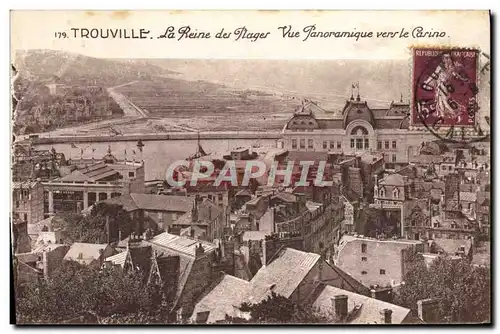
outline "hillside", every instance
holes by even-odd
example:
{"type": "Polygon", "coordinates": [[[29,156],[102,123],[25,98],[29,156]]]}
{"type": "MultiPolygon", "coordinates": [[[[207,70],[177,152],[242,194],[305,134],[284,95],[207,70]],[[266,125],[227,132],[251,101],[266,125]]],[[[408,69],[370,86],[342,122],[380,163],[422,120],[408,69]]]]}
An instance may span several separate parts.
{"type": "Polygon", "coordinates": [[[58,51],[46,50],[15,51],[14,60],[14,65],[18,73],[14,86],[15,95],[18,100],[14,128],[15,133],[28,133],[48,131],[73,124],[87,123],[123,115],[123,112],[108,93],[106,88],[139,80],[149,80],[158,75],[165,75],[175,73],[141,61],[128,60],[124,61],[118,61],[92,58],[81,55],[58,51]]]}
{"type": "Polygon", "coordinates": [[[95,85],[105,87],[110,87],[137,80],[147,80],[155,76],[160,75],[174,74],[175,72],[150,64],[142,60],[124,60],[120,61],[114,60],[94,58],[66,52],[50,50],[29,50],[25,51],[16,51],[14,57],[14,64],[19,72],[29,80],[70,85],[95,85]]]}
{"type": "Polygon", "coordinates": [[[300,98],[304,97],[320,102],[321,106],[329,110],[340,110],[344,105],[346,99],[350,97],[352,82],[359,82],[361,98],[368,100],[370,107],[377,108],[387,107],[390,102],[400,100],[401,94],[406,102],[410,97],[410,64],[408,60],[358,60],[354,59],[340,60],[232,60],[197,59],[189,60],[165,59],[156,59],[149,62],[154,65],[181,73],[175,78],[190,80],[205,80],[216,83],[222,83],[240,89],[255,89],[260,91],[277,92],[295,96],[300,98]]]}

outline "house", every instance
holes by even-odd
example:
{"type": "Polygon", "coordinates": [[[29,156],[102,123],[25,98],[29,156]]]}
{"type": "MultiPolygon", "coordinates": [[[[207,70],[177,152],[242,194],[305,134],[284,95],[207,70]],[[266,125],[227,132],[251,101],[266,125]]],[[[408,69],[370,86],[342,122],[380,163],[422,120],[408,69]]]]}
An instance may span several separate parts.
{"type": "Polygon", "coordinates": [[[34,224],[44,219],[44,190],[41,182],[37,181],[24,181],[20,182],[12,182],[12,202],[13,200],[12,208],[13,216],[27,222],[29,225],[34,224]]]}
{"type": "Polygon", "coordinates": [[[107,257],[112,256],[113,250],[108,244],[77,243],[73,243],[68,251],[64,257],[64,260],[69,261],[75,261],[83,265],[88,265],[93,266],[100,267],[107,257]]]}
{"type": "Polygon", "coordinates": [[[337,267],[329,264],[317,254],[305,252],[291,248],[280,248],[275,254],[270,261],[262,267],[252,279],[247,301],[250,303],[259,303],[273,292],[298,303],[301,303],[307,300],[317,286],[321,283],[331,285],[351,291],[368,295],[370,293],[368,289],[337,267]]]}
{"type": "Polygon", "coordinates": [[[196,323],[200,323],[213,324],[225,320],[226,316],[237,317],[246,317],[245,313],[240,311],[239,307],[245,302],[248,296],[250,286],[249,282],[233,276],[221,273],[220,278],[213,283],[199,299],[195,305],[193,313],[190,318],[191,322],[196,323]]]}
{"type": "Polygon", "coordinates": [[[187,196],[176,196],[136,193],[128,194],[112,198],[104,201],[104,203],[118,205],[122,206],[125,211],[129,212],[131,218],[138,221],[141,231],[144,227],[145,218],[148,217],[154,221],[160,229],[166,230],[171,226],[183,215],[191,210],[195,199],[187,196]]]}
{"type": "Polygon", "coordinates": [[[27,228],[28,224],[26,221],[22,221],[18,219],[14,218],[12,221],[13,252],[16,253],[22,253],[31,251],[31,239],[28,234],[28,230],[27,228]]]}
{"type": "Polygon", "coordinates": [[[359,236],[344,235],[341,240],[335,254],[334,260],[334,264],[367,287],[376,286],[384,287],[387,286],[395,286],[402,282],[405,272],[405,267],[408,257],[417,252],[424,252],[424,244],[422,241],[401,239],[378,239],[359,236]]]}
{"type": "Polygon", "coordinates": [[[477,266],[483,266],[490,267],[491,265],[491,242],[489,241],[484,241],[482,242],[477,242],[476,245],[472,259],[472,263],[477,266]]]}
{"type": "Polygon", "coordinates": [[[242,312],[240,308],[243,303],[255,304],[260,302],[273,293],[290,299],[297,303],[304,305],[309,305],[320,314],[330,318],[332,323],[369,324],[398,324],[421,323],[423,322],[408,309],[388,302],[370,297],[370,291],[361,284],[335,266],[331,266],[322,260],[319,255],[300,251],[290,248],[281,248],[269,264],[263,267],[259,271],[249,282],[223,273],[213,283],[197,301],[190,319],[195,323],[212,323],[223,322],[226,316],[244,318],[251,320],[248,313],[242,312]]]}
{"type": "Polygon", "coordinates": [[[444,254],[452,256],[458,256],[470,259],[472,259],[472,248],[473,244],[471,239],[449,239],[437,238],[433,240],[431,247],[431,252],[433,253],[444,254]]]}
{"type": "Polygon", "coordinates": [[[43,245],[30,252],[16,254],[17,264],[17,282],[20,284],[37,281],[37,279],[50,277],[55,270],[61,265],[64,257],[70,247],[64,244],[50,244],[48,245],[43,245]]]}
{"type": "Polygon", "coordinates": [[[414,324],[423,322],[407,308],[403,307],[380,300],[328,285],[322,285],[312,303],[312,307],[320,314],[330,319],[332,323],[363,324],[414,324]]]}
{"type": "Polygon", "coordinates": [[[151,264],[151,258],[153,254],[151,245],[144,241],[152,239],[151,229],[147,231],[144,233],[145,237],[144,240],[139,236],[133,234],[128,237],[126,241],[126,249],[114,255],[107,257],[104,262],[103,266],[110,264],[117,266],[125,272],[131,270],[138,270],[143,272],[145,279],[149,275],[151,264]]]}
{"type": "Polygon", "coordinates": [[[219,270],[229,270],[223,266],[215,269],[216,265],[221,263],[224,257],[229,257],[232,250],[229,246],[227,249],[224,245],[218,246],[210,242],[174,235],[166,232],[156,236],[145,242],[151,246],[155,256],[153,255],[149,280],[160,280],[165,282],[167,291],[172,301],[172,307],[171,312],[178,315],[177,321],[185,321],[192,313],[195,301],[212,282],[219,270]]]}
{"type": "Polygon", "coordinates": [[[200,197],[196,196],[194,200],[192,208],[170,225],[170,230],[182,230],[188,228],[191,237],[200,238],[208,241],[212,241],[215,239],[221,239],[223,236],[223,230],[226,225],[225,216],[223,210],[208,199],[201,199],[200,197]]]}

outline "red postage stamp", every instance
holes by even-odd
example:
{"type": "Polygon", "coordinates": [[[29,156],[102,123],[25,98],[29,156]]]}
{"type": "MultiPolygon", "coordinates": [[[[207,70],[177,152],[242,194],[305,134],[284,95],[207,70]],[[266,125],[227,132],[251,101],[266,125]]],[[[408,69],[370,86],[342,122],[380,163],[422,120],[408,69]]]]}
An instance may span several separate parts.
{"type": "Polygon", "coordinates": [[[411,119],[413,126],[423,126],[434,129],[441,127],[467,127],[475,125],[478,106],[476,98],[478,91],[478,84],[477,79],[479,50],[466,49],[414,48],[413,53],[413,88],[413,103],[411,119]]]}

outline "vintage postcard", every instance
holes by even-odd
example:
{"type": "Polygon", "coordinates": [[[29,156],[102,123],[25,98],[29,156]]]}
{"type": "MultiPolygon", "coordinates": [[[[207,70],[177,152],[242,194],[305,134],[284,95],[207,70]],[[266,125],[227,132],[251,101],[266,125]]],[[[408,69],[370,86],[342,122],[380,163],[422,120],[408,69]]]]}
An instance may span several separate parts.
{"type": "Polygon", "coordinates": [[[491,238],[490,37],[490,11],[11,11],[11,201],[13,317],[15,324],[330,324],[366,325],[492,324],[491,238]]]}

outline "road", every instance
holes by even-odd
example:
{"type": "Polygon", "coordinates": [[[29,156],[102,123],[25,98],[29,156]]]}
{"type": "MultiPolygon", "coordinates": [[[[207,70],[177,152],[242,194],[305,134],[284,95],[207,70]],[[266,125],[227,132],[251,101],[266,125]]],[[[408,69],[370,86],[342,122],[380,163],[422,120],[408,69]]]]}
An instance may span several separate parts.
{"type": "MultiPolygon", "coordinates": [[[[161,124],[167,125],[180,130],[183,132],[198,132],[199,129],[178,125],[172,122],[168,122],[159,117],[151,116],[147,110],[141,108],[132,102],[124,95],[118,92],[116,89],[139,82],[137,81],[134,81],[109,88],[106,88],[111,98],[113,98],[123,111],[124,113],[123,117],[99,121],[89,123],[66,127],[42,133],[32,134],[31,135],[37,135],[41,138],[72,137],[76,139],[79,137],[85,137],[95,135],[106,137],[109,137],[109,131],[113,126],[124,125],[141,120],[146,120],[150,119],[155,120],[161,120],[161,124]]],[[[30,135],[19,135],[21,136],[16,136],[16,141],[28,139],[30,135]]]]}

